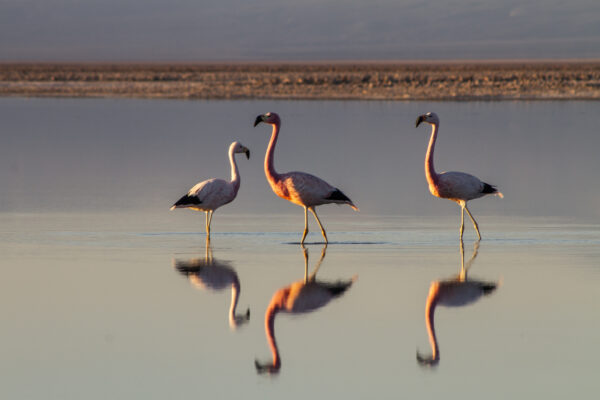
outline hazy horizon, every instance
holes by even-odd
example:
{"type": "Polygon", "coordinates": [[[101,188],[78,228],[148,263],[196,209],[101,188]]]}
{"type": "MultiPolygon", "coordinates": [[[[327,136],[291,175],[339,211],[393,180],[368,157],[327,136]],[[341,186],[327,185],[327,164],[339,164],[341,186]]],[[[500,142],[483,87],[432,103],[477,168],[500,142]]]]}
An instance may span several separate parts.
{"type": "Polygon", "coordinates": [[[237,0],[226,0],[208,3],[189,0],[175,0],[167,3],[159,0],[89,0],[85,2],[74,0],[0,0],[0,62],[58,62],[215,62],[316,61],[407,60],[592,59],[600,57],[600,4],[591,0],[574,0],[567,5],[556,0],[504,1],[488,5],[466,0],[424,2],[415,0],[403,1],[377,0],[368,4],[344,0],[299,0],[290,5],[268,0],[260,0],[250,3],[237,0]]]}

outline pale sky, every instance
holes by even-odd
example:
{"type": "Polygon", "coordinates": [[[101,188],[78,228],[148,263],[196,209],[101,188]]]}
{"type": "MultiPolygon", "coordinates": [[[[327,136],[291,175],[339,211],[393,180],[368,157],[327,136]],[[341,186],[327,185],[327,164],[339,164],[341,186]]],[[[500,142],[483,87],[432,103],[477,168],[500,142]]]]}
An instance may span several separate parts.
{"type": "Polygon", "coordinates": [[[27,0],[0,0],[0,61],[222,61],[271,60],[367,60],[534,58],[600,58],[600,2],[596,0],[513,0],[484,1],[468,0],[293,0],[27,0]]]}

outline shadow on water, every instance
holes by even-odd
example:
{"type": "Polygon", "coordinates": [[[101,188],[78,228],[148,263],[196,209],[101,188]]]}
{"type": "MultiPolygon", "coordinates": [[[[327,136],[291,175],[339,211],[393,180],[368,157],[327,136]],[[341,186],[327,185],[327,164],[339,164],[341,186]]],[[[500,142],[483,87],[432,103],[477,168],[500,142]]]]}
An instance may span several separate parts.
{"type": "Polygon", "coordinates": [[[320,281],[316,279],[316,275],[325,257],[327,246],[323,246],[320,257],[312,273],[308,275],[308,250],[303,245],[302,249],[305,263],[304,278],[283,287],[274,293],[265,313],[265,333],[267,341],[272,353],[272,362],[262,362],[255,360],[256,371],[260,374],[265,373],[274,374],[279,372],[281,367],[281,359],[278,346],[276,341],[274,328],[276,315],[281,312],[295,315],[308,313],[324,307],[332,300],[343,295],[356,280],[357,275],[349,279],[332,282],[320,281]]]}
{"type": "Polygon", "coordinates": [[[210,240],[206,240],[206,250],[204,258],[193,258],[184,260],[178,259],[173,259],[173,267],[182,275],[186,276],[194,287],[201,290],[222,291],[231,288],[231,301],[228,316],[230,328],[234,330],[240,326],[248,322],[250,318],[250,311],[249,307],[244,313],[236,313],[236,310],[241,289],[240,282],[237,273],[230,263],[225,261],[221,261],[213,257],[210,240]]]}
{"type": "Polygon", "coordinates": [[[431,284],[425,307],[426,327],[432,352],[431,355],[423,355],[417,349],[416,359],[419,364],[425,366],[435,366],[439,364],[440,360],[440,352],[434,324],[434,317],[436,306],[455,307],[462,307],[476,302],[481,298],[494,292],[499,285],[499,282],[492,282],[468,279],[467,274],[478,254],[479,246],[479,241],[475,242],[472,254],[466,265],[464,261],[464,245],[461,239],[460,244],[461,267],[458,275],[449,279],[433,281],[431,284]]]}

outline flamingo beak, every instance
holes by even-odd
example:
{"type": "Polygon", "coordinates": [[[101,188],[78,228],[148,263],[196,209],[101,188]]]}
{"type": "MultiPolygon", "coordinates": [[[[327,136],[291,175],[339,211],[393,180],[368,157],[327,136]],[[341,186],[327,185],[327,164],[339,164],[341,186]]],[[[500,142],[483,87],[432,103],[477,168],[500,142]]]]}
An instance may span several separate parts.
{"type": "Polygon", "coordinates": [[[259,123],[264,122],[264,115],[261,115],[257,116],[254,123],[254,127],[256,127],[259,123]]]}
{"type": "Polygon", "coordinates": [[[250,150],[246,148],[245,147],[244,153],[245,153],[248,160],[249,160],[250,156],[250,150]]]}
{"type": "Polygon", "coordinates": [[[422,115],[418,117],[416,121],[416,126],[414,127],[418,127],[421,123],[425,121],[425,117],[426,116],[422,115]]]}

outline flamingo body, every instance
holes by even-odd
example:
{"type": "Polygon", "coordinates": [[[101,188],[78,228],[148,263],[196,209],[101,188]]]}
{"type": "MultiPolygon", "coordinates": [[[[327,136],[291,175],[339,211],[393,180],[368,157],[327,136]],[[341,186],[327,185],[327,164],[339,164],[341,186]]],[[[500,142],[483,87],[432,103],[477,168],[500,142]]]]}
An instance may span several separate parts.
{"type": "Polygon", "coordinates": [[[187,194],[182,197],[173,205],[171,209],[180,208],[187,208],[199,211],[213,211],[233,201],[237,195],[239,189],[239,185],[235,186],[229,182],[222,179],[215,178],[200,182],[192,187],[187,194]]]}
{"type": "Polygon", "coordinates": [[[340,296],[352,283],[353,281],[328,283],[324,282],[312,281],[307,283],[303,280],[291,284],[291,285],[275,293],[272,300],[274,304],[280,305],[278,311],[294,314],[308,313],[324,306],[336,297],[340,296]]]}
{"type": "Polygon", "coordinates": [[[270,183],[274,193],[280,197],[300,206],[307,207],[313,207],[325,204],[335,203],[340,204],[349,204],[353,209],[357,209],[348,197],[339,190],[320,178],[308,173],[294,171],[278,175],[279,179],[270,183]]]}
{"type": "Polygon", "coordinates": [[[239,280],[236,272],[231,267],[224,265],[215,264],[208,266],[202,266],[203,262],[198,259],[191,259],[185,266],[181,260],[177,262],[176,267],[182,274],[186,274],[192,285],[197,288],[218,291],[228,288],[235,287],[239,287],[239,280]],[[186,267],[190,272],[184,272],[186,267]],[[199,266],[194,269],[193,266],[199,266]]]}
{"type": "Polygon", "coordinates": [[[425,173],[431,194],[437,197],[451,200],[457,202],[461,207],[461,215],[460,238],[462,240],[464,229],[464,211],[466,211],[472,221],[479,240],[481,239],[481,235],[479,231],[478,225],[467,206],[468,201],[482,197],[488,194],[493,194],[502,198],[503,194],[497,190],[495,186],[485,182],[474,176],[466,173],[453,171],[440,173],[439,174],[435,171],[433,158],[439,126],[439,117],[434,113],[429,113],[419,116],[416,122],[417,128],[422,122],[426,122],[432,125],[432,131],[425,159],[425,173]]]}
{"type": "Polygon", "coordinates": [[[237,141],[232,143],[229,148],[228,154],[231,166],[231,181],[216,178],[205,180],[195,185],[171,207],[171,210],[178,208],[186,208],[198,211],[204,211],[206,214],[206,221],[205,226],[208,239],[210,237],[210,226],[212,218],[212,213],[218,208],[231,202],[236,198],[240,185],[240,180],[238,168],[235,159],[234,154],[239,153],[245,153],[249,160],[250,154],[250,150],[237,141]]]}
{"type": "Polygon", "coordinates": [[[275,194],[280,197],[300,206],[304,207],[305,219],[305,227],[301,242],[303,244],[308,232],[307,210],[311,210],[321,230],[325,243],[329,242],[326,233],[315,211],[315,207],[320,205],[333,203],[338,204],[346,204],[358,212],[358,208],[353,203],[350,198],[341,191],[316,176],[303,172],[295,171],[281,174],[275,171],[274,164],[274,151],[280,130],[281,122],[279,116],[275,113],[267,113],[257,117],[253,126],[256,126],[262,122],[272,125],[273,129],[271,139],[269,143],[265,157],[265,176],[275,194]]]}
{"type": "Polygon", "coordinates": [[[490,283],[479,281],[467,281],[447,280],[449,281],[433,282],[430,289],[432,293],[431,295],[436,298],[437,305],[448,307],[461,307],[475,302],[481,297],[486,294],[489,294],[496,286],[490,283]]]}
{"type": "Polygon", "coordinates": [[[429,189],[432,195],[454,201],[458,203],[475,199],[482,197],[488,194],[496,193],[497,191],[493,186],[482,181],[478,178],[470,174],[462,172],[451,171],[438,174],[438,180],[436,184],[429,183],[429,189]]]}

